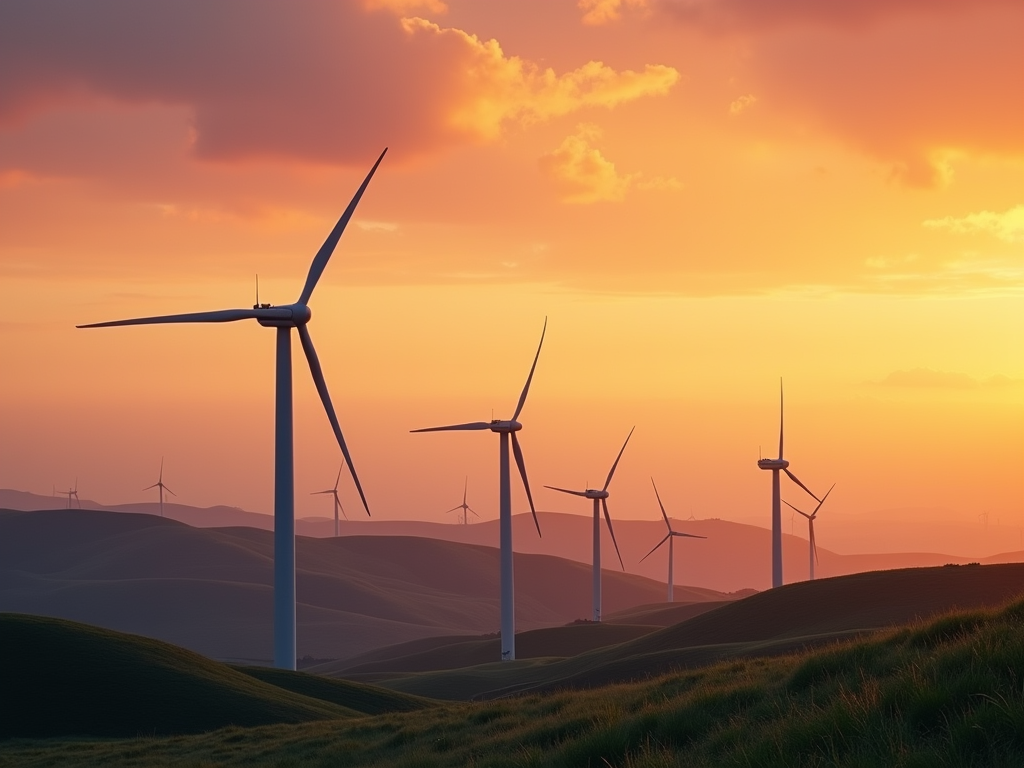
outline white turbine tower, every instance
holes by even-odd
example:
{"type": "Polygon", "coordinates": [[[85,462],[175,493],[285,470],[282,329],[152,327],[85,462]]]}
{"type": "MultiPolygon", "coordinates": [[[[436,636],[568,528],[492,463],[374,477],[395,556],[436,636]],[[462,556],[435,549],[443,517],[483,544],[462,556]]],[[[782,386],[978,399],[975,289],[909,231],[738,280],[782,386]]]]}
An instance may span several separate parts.
{"type": "Polygon", "coordinates": [[[544,326],[536,355],[512,418],[508,420],[493,419],[489,422],[477,422],[413,430],[412,432],[459,431],[491,431],[499,434],[499,528],[500,550],[500,615],[501,661],[515,660],[514,613],[514,590],[511,497],[509,446],[510,442],[539,536],[540,528],[528,481],[524,459],[516,433],[524,426],[517,420],[525,404],[545,335],[547,319],[545,318],[544,326]]]}
{"type": "Polygon", "coordinates": [[[339,510],[346,520],[348,519],[339,498],[338,489],[341,474],[344,467],[344,461],[339,468],[339,471],[333,488],[310,493],[313,495],[329,494],[333,496],[334,516],[334,537],[340,536],[339,525],[339,510]]]}
{"type": "Polygon", "coordinates": [[[162,472],[164,460],[162,456],[160,467],[159,478],[157,483],[143,489],[144,490],[149,490],[155,488],[159,488],[159,502],[160,516],[164,518],[164,511],[163,507],[164,503],[164,493],[165,491],[173,495],[177,495],[162,482],[162,472]]]}
{"type": "Polygon", "coordinates": [[[652,482],[661,511],[668,530],[667,535],[648,553],[641,560],[641,562],[651,555],[667,541],[669,545],[668,555],[667,602],[672,603],[674,600],[674,537],[684,537],[706,539],[707,537],[679,532],[675,532],[672,527],[652,477],[652,482]]]}
{"type": "Polygon", "coordinates": [[[772,471],[772,588],[783,586],[782,541],[780,471],[786,472],[787,476],[817,501],[821,502],[788,468],[790,463],[783,458],[783,439],[784,431],[782,382],[780,378],[780,426],[779,455],[777,459],[763,458],[758,460],[759,469],[772,471]]]}
{"type": "Polygon", "coordinates": [[[369,509],[340,427],[307,326],[312,314],[308,304],[312,294],[363,194],[387,150],[385,149],[367,175],[344,212],[312,261],[302,292],[295,303],[279,306],[258,303],[251,309],[235,309],[141,318],[84,325],[79,327],[95,327],[171,323],[218,323],[254,319],[262,326],[276,329],[275,469],[274,536],[274,663],[276,667],[294,670],[296,666],[296,628],[294,517],[294,470],[291,356],[291,331],[296,330],[315,385],[364,507],[369,515],[369,509]]]}
{"type": "Polygon", "coordinates": [[[569,494],[593,500],[593,553],[592,557],[593,567],[592,581],[593,595],[593,622],[600,622],[602,598],[601,591],[601,561],[600,520],[602,507],[609,532],[611,536],[622,570],[625,570],[614,533],[608,509],[607,500],[609,496],[608,488],[623,452],[633,432],[634,427],[630,432],[609,472],[604,486],[600,489],[588,489],[581,491],[570,490],[552,486],[544,486],[550,489],[569,494]]]}
{"type": "Polygon", "coordinates": [[[472,512],[475,516],[480,517],[467,503],[468,483],[468,476],[465,481],[464,490],[464,495],[462,504],[456,506],[446,511],[448,513],[459,510],[462,510],[462,524],[468,524],[468,513],[472,512]]]}
{"type": "Polygon", "coordinates": [[[818,559],[816,547],[816,541],[814,531],[814,522],[820,509],[836,484],[833,484],[819,502],[812,513],[808,514],[799,509],[787,501],[783,500],[785,504],[808,520],[809,530],[809,580],[815,580],[815,565],[818,559]]]}

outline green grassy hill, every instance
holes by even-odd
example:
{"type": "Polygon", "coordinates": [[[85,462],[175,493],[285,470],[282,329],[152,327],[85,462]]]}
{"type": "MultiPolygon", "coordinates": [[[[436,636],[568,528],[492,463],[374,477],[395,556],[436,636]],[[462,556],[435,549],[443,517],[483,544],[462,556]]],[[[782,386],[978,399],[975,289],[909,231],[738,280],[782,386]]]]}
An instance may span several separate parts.
{"type": "Polygon", "coordinates": [[[473,766],[477,768],[657,768],[791,766],[843,768],[996,768],[1024,765],[1024,600],[997,609],[955,613],[797,655],[737,661],[627,684],[478,703],[461,703],[378,717],[225,730],[199,736],[98,741],[0,742],[0,766],[27,768],[209,765],[230,766],[374,766],[382,768],[473,766]]]}

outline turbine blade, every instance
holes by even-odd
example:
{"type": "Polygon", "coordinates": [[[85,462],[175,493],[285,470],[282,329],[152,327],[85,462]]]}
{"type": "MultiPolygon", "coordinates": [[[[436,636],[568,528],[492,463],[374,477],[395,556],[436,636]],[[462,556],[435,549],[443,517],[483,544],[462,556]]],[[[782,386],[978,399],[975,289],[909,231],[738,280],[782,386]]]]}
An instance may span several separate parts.
{"type": "Polygon", "coordinates": [[[670,538],[671,534],[667,534],[655,547],[642,558],[639,562],[642,562],[648,557],[652,554],[670,538]]]}
{"type": "Polygon", "coordinates": [[[778,458],[782,460],[783,456],[784,411],[783,390],[783,382],[780,376],[780,427],[779,450],[779,454],[778,458]]]}
{"type": "Polygon", "coordinates": [[[339,470],[333,490],[336,491],[338,487],[340,480],[340,476],[344,467],[344,463],[343,461],[340,467],[339,465],[339,470]]]}
{"type": "Polygon", "coordinates": [[[479,518],[480,516],[479,514],[475,512],[476,511],[471,508],[470,508],[467,506],[468,511],[470,512],[479,518]]]}
{"type": "Polygon", "coordinates": [[[292,317],[291,311],[285,308],[261,308],[259,309],[232,309],[213,311],[138,318],[79,325],[75,327],[80,328],[91,328],[153,324],[184,323],[207,323],[230,322],[248,319],[288,319],[292,317]]]}
{"type": "Polygon", "coordinates": [[[154,484],[143,489],[142,488],[143,491],[153,489],[151,488],[157,487],[159,486],[159,482],[158,484],[154,484]]]}
{"type": "Polygon", "coordinates": [[[624,566],[614,533],[606,499],[601,499],[601,502],[605,519],[620,563],[620,567],[625,571],[624,566]]]}
{"type": "Polygon", "coordinates": [[[817,564],[818,560],[818,554],[816,546],[816,540],[814,535],[813,520],[810,525],[810,529],[809,533],[810,543],[815,561],[817,564]]]}
{"type": "Polygon", "coordinates": [[[310,495],[317,495],[330,494],[334,493],[334,489],[326,489],[328,490],[323,490],[314,492],[310,492],[310,495]]]}
{"type": "Polygon", "coordinates": [[[804,512],[787,501],[783,499],[782,502],[788,506],[796,512],[808,519],[810,519],[812,516],[804,512]]]}
{"type": "Polygon", "coordinates": [[[511,420],[514,421],[518,418],[524,406],[541,350],[546,332],[547,317],[545,317],[542,333],[538,349],[529,374],[515,411],[511,420]]]}
{"type": "Polygon", "coordinates": [[[544,487],[561,492],[573,495],[582,497],[586,498],[586,492],[582,491],[577,491],[551,486],[545,485],[544,487]]]}
{"type": "Polygon", "coordinates": [[[335,249],[365,190],[387,151],[386,147],[367,175],[333,229],[315,256],[311,264],[305,284],[297,303],[305,305],[309,302],[310,297],[335,249]]]}
{"type": "Polygon", "coordinates": [[[340,511],[345,520],[348,520],[347,515],[342,504],[341,503],[336,494],[335,495],[335,500],[340,511]]]}
{"type": "Polygon", "coordinates": [[[454,507],[452,509],[446,510],[446,513],[448,513],[461,510],[463,508],[461,505],[454,507]]]}
{"type": "Polygon", "coordinates": [[[542,536],[527,476],[525,464],[519,441],[515,432],[510,432],[513,452],[524,486],[539,537],[543,537],[542,536]]]}
{"type": "Polygon", "coordinates": [[[175,493],[165,485],[163,485],[163,490],[164,490],[171,494],[176,496],[177,494],[175,493]]]}
{"type": "Polygon", "coordinates": [[[465,505],[467,500],[468,488],[468,475],[465,479],[464,488],[464,492],[463,505],[465,505]]]}
{"type": "Polygon", "coordinates": [[[630,432],[609,472],[602,490],[607,490],[608,487],[612,479],[620,459],[631,436],[635,429],[635,425],[630,431],[630,432]]]}
{"type": "Polygon", "coordinates": [[[410,430],[411,433],[446,431],[464,431],[485,430],[490,429],[490,423],[486,422],[475,422],[469,423],[418,429],[410,430]]]}
{"type": "Polygon", "coordinates": [[[668,517],[655,484],[652,476],[652,485],[654,488],[656,495],[663,517],[670,532],[672,531],[671,525],[668,517]]]}
{"type": "Polygon", "coordinates": [[[685,533],[679,532],[673,532],[669,535],[676,536],[703,539],[707,539],[707,537],[703,536],[685,533]]]}
{"type": "Polygon", "coordinates": [[[319,361],[308,330],[304,324],[297,327],[299,336],[315,385],[328,417],[365,509],[370,516],[368,505],[340,427],[327,387],[319,361]]]}
{"type": "Polygon", "coordinates": [[[792,480],[798,485],[813,498],[817,501],[822,501],[787,468],[785,468],[784,471],[789,477],[792,480]]]}
{"type": "Polygon", "coordinates": [[[833,485],[829,488],[828,492],[824,495],[812,514],[809,516],[809,520],[815,518],[818,512],[830,494],[832,490],[835,486],[834,482],[833,485]]]}

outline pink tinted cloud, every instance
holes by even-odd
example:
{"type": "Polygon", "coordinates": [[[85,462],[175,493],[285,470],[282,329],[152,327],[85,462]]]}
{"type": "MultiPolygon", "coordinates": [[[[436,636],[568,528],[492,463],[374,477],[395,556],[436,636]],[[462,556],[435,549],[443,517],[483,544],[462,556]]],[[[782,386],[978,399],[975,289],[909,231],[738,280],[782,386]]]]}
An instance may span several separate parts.
{"type": "Polygon", "coordinates": [[[678,75],[668,67],[649,67],[639,72],[617,72],[595,61],[560,75],[504,53],[496,41],[482,41],[469,33],[375,11],[441,7],[440,3],[301,0],[285,3],[267,0],[182,0],[139,3],[132,0],[97,0],[87,3],[64,0],[39,0],[0,6],[0,127],[69,101],[98,98],[136,104],[163,104],[188,107],[193,113],[196,156],[225,161],[261,157],[282,157],[338,164],[363,163],[387,144],[400,146],[399,157],[430,152],[455,142],[492,140],[504,125],[542,119],[591,106],[611,107],[625,100],[666,91],[678,75]]]}
{"type": "Polygon", "coordinates": [[[947,179],[946,159],[957,154],[1024,156],[1024,58],[1020,29],[1024,29],[1024,4],[1007,0],[864,0],[860,2],[819,2],[815,0],[662,0],[658,10],[683,25],[708,34],[731,33],[748,40],[752,53],[747,86],[756,94],[762,108],[792,115],[802,122],[814,124],[884,161],[904,181],[915,186],[930,186],[947,179]]]}

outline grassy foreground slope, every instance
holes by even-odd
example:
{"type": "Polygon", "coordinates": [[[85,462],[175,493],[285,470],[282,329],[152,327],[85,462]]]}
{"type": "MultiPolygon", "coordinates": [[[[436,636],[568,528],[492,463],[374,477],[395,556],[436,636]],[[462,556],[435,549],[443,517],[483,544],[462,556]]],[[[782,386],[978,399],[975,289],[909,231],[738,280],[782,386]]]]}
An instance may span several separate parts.
{"type": "Polygon", "coordinates": [[[0,738],[69,736],[84,735],[118,737],[157,734],[198,733],[232,725],[249,726],[343,718],[362,714],[352,709],[276,687],[184,649],[158,641],[62,620],[15,614],[0,614],[0,692],[5,710],[0,720],[0,738]]]}
{"type": "Polygon", "coordinates": [[[322,723],[226,730],[200,736],[99,742],[0,742],[0,766],[254,765],[419,767],[468,766],[518,767],[523,766],[666,768],[689,766],[829,766],[867,768],[1006,767],[1024,765],[1024,600],[999,609],[958,613],[795,656],[746,660],[607,688],[487,702],[452,704],[408,713],[322,723]]]}

